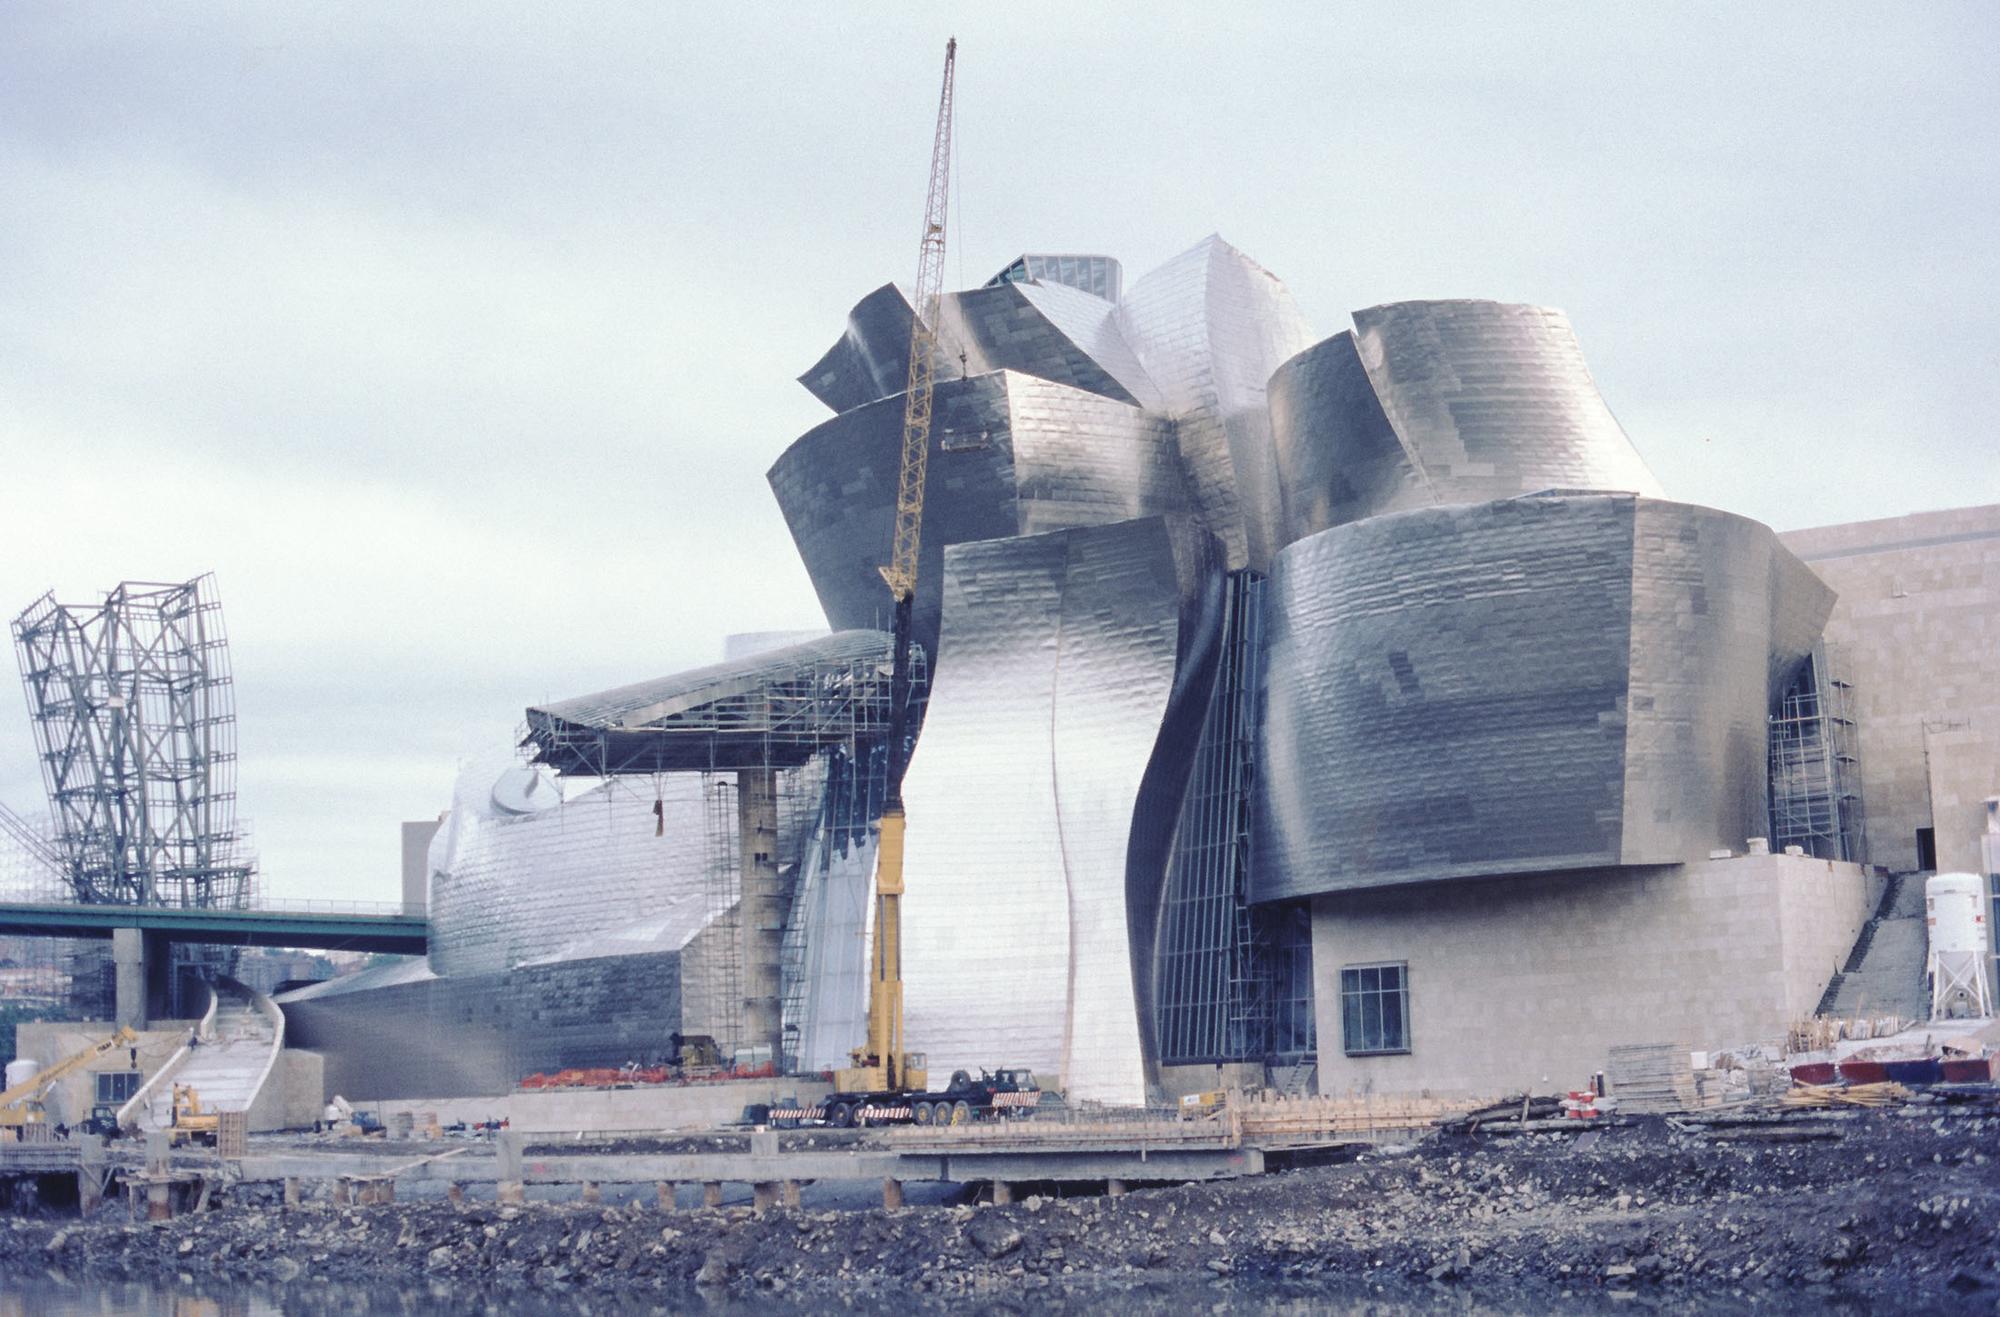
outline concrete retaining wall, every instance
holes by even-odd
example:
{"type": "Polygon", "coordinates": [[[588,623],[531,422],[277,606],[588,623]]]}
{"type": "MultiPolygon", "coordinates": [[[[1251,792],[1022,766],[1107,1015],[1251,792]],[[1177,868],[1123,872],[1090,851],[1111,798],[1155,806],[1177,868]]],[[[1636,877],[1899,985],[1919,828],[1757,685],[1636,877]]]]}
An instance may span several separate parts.
{"type": "Polygon", "coordinates": [[[512,1129],[530,1132],[585,1132],[631,1130],[701,1130],[738,1119],[745,1105],[792,1097],[810,1105],[832,1091],[828,1083],[795,1079],[733,1081],[723,1084],[599,1091],[564,1090],[514,1093],[504,1101],[512,1129]]]}

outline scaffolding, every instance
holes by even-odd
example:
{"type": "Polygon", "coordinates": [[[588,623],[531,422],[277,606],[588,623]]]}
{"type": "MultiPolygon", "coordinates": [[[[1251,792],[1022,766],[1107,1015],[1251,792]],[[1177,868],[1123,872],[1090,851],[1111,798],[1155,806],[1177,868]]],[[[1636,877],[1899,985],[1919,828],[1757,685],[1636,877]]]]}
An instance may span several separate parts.
{"type": "Polygon", "coordinates": [[[742,1036],[742,938],[734,926],[741,888],[736,785],[732,777],[722,774],[703,774],[701,781],[705,843],[704,928],[716,931],[706,942],[695,985],[697,999],[706,999],[706,1031],[732,1051],[742,1036]]]}
{"type": "Polygon", "coordinates": [[[879,741],[829,750],[823,758],[825,774],[810,842],[802,855],[784,939],[782,975],[783,1069],[789,1074],[846,1064],[846,1053],[865,1030],[874,828],[880,818],[887,789],[887,747],[879,741]]]}
{"type": "MultiPolygon", "coordinates": [[[[212,575],[176,584],[125,581],[94,605],[65,605],[46,593],[15,618],[12,628],[52,818],[48,847],[69,899],[88,904],[245,908],[252,898],[255,870],[235,815],[235,717],[228,649],[212,575]]],[[[171,978],[174,1012],[191,1002],[190,979],[229,973],[237,960],[234,948],[176,944],[171,978]]],[[[109,975],[94,949],[76,958],[74,1008],[101,1015],[109,975]]]]}
{"type": "MultiPolygon", "coordinates": [[[[828,853],[845,854],[879,818],[884,788],[882,741],[889,726],[891,638],[880,632],[844,632],[682,674],[529,710],[521,742],[531,762],[549,765],[565,776],[608,778],[688,772],[701,774],[706,854],[705,927],[682,967],[688,1018],[748,1063],[797,1064],[817,968],[828,961],[826,938],[865,934],[817,927],[802,915],[822,904],[801,902],[803,888],[829,879],[828,853]]],[[[924,654],[914,651],[910,727],[918,726],[927,682],[924,654]]]]}
{"type": "Polygon", "coordinates": [[[96,605],[62,605],[46,594],[13,620],[13,631],[65,878],[74,899],[82,903],[241,908],[250,896],[253,866],[240,856],[234,816],[235,722],[227,646],[211,575],[180,584],[122,583],[96,605]]]}
{"type": "Polygon", "coordinates": [[[1769,719],[1769,808],[1772,846],[1780,851],[1795,846],[1818,858],[1864,862],[1861,804],[1855,785],[1858,779],[1852,688],[1839,674],[1836,655],[1823,645],[1815,648],[1780,698],[1777,712],[1769,719]]]}

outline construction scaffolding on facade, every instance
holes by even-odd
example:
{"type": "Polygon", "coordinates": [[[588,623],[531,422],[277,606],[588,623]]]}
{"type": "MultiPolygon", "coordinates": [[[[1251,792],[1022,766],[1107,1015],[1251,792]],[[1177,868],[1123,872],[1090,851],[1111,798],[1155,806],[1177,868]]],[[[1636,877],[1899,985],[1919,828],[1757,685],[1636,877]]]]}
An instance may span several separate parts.
{"type": "Polygon", "coordinates": [[[1769,723],[1771,845],[1776,851],[1796,846],[1819,858],[1865,862],[1851,687],[1839,676],[1835,656],[1823,645],[1816,647],[1783,696],[1769,723]]]}
{"type": "MultiPolygon", "coordinates": [[[[683,973],[691,1016],[745,1064],[798,1065],[809,977],[841,958],[821,945],[830,932],[804,915],[833,899],[837,863],[880,814],[883,787],[880,746],[889,724],[891,638],[876,631],[848,631],[655,681],[529,710],[522,744],[530,759],[568,776],[610,778],[690,772],[702,775],[707,929],[683,973]]],[[[926,688],[923,655],[913,655],[916,693],[926,688]]]]}
{"type": "MultiPolygon", "coordinates": [[[[255,870],[235,816],[235,712],[227,643],[212,575],[177,584],[124,582],[94,605],[64,605],[47,593],[16,617],[12,628],[52,818],[48,847],[70,899],[85,904],[148,905],[232,909],[250,904],[255,870]]],[[[190,991],[188,979],[230,972],[237,953],[225,947],[176,946],[173,979],[176,1008],[190,991]]]]}

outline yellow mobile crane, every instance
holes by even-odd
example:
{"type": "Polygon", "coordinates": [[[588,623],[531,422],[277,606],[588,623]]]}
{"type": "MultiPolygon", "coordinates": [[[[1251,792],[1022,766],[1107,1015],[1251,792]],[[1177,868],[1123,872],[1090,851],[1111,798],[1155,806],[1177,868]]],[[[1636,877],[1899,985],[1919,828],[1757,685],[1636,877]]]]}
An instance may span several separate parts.
{"type": "Polygon", "coordinates": [[[901,791],[906,755],[912,604],[918,574],[921,522],[932,411],[937,319],[944,269],[956,41],[947,43],[914,297],[897,505],[891,562],[881,570],[894,602],[887,778],[876,870],[874,924],[866,1043],[852,1052],[853,1065],[835,1072],[836,1097],[828,1106],[835,1124],[853,1123],[854,1107],[838,1100],[841,1094],[892,1100],[904,1090],[922,1090],[928,1082],[922,1058],[904,1053],[900,928],[905,817],[901,791]]]}
{"type": "Polygon", "coordinates": [[[956,41],[947,42],[914,299],[896,515],[891,560],[881,571],[894,602],[886,799],[880,824],[866,1043],[851,1052],[852,1066],[837,1070],[824,1117],[834,1126],[887,1122],[960,1123],[984,1113],[1025,1114],[1037,1098],[1029,1071],[955,1072],[945,1090],[927,1093],[928,1075],[923,1055],[905,1051],[900,910],[903,886],[905,815],[901,791],[905,767],[913,600],[918,576],[921,525],[932,412],[938,320],[944,270],[956,41]]]}
{"type": "Polygon", "coordinates": [[[0,1093],[0,1127],[14,1127],[45,1122],[46,1114],[42,1100],[50,1088],[64,1077],[121,1046],[133,1046],[139,1042],[139,1035],[128,1027],[121,1027],[116,1033],[96,1044],[70,1056],[17,1085],[0,1093]]]}

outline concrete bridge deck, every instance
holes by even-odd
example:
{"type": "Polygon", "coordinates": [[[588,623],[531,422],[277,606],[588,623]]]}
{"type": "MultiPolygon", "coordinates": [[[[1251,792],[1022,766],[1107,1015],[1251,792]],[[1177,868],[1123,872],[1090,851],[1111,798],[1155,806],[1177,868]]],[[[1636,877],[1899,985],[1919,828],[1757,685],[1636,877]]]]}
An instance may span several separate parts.
{"type": "Polygon", "coordinates": [[[110,939],[117,930],[135,929],[155,941],[267,947],[338,949],[408,955],[424,955],[428,944],[428,918],[421,912],[272,908],[241,910],[155,906],[90,905],[71,903],[0,902],[0,935],[110,939]]]}

